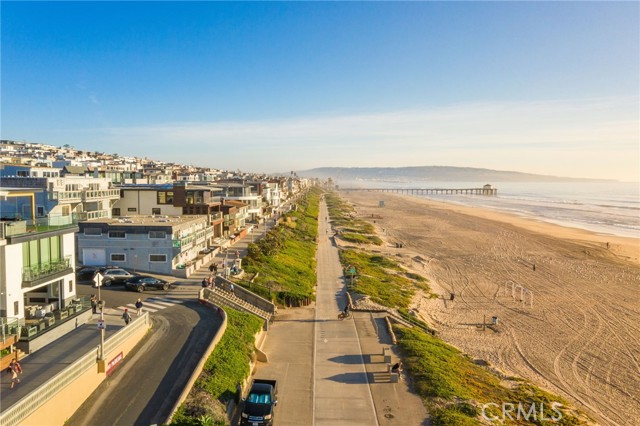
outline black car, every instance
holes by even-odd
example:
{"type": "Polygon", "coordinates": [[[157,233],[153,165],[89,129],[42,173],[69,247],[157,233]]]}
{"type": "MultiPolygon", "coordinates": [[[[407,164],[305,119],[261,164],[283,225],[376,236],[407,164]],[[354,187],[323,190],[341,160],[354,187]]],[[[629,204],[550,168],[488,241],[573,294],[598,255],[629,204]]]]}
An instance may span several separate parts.
{"type": "Polygon", "coordinates": [[[125,282],[125,289],[141,292],[150,289],[169,290],[172,284],[165,280],[149,276],[140,275],[129,280],[125,282]]]}

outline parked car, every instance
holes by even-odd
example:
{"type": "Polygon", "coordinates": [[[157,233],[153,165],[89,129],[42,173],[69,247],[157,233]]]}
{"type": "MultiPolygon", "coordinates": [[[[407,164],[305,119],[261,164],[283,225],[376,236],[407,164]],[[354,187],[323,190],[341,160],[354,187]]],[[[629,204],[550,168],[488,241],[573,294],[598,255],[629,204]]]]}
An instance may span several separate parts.
{"type": "Polygon", "coordinates": [[[116,284],[124,284],[126,281],[140,275],[138,274],[129,272],[121,268],[112,268],[110,269],[105,269],[104,271],[100,271],[103,277],[102,281],[102,285],[107,287],[116,284]]]}
{"type": "Polygon", "coordinates": [[[169,290],[172,284],[165,280],[149,276],[140,275],[125,282],[125,289],[141,292],[151,289],[169,290]]]}
{"type": "Polygon", "coordinates": [[[277,404],[277,384],[276,380],[258,379],[254,379],[247,397],[243,399],[243,410],[241,414],[241,426],[271,426],[273,422],[274,409],[277,404]]]}
{"type": "Polygon", "coordinates": [[[76,277],[78,281],[92,281],[95,277],[98,272],[103,272],[109,269],[119,269],[115,266],[80,266],[76,268],[75,274],[76,272],[76,277]]]}

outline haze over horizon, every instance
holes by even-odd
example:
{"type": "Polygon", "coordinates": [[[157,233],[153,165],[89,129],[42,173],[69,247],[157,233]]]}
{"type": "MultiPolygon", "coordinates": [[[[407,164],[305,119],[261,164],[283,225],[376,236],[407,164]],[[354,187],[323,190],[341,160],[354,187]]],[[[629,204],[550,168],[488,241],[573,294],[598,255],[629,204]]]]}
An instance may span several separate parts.
{"type": "Polygon", "coordinates": [[[2,2],[1,138],[62,146],[67,143],[81,150],[108,152],[231,170],[277,172],[325,167],[394,167],[434,165],[480,168],[567,177],[638,181],[640,176],[640,5],[636,2],[370,2],[2,2]]]}

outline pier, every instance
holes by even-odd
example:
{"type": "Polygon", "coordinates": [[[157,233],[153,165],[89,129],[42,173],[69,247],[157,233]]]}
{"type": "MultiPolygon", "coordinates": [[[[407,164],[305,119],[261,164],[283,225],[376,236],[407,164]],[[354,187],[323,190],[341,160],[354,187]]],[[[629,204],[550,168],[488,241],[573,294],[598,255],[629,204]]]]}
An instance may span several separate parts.
{"type": "Polygon", "coordinates": [[[357,191],[376,192],[387,192],[414,195],[472,195],[495,196],[497,195],[497,188],[495,188],[491,185],[485,185],[480,188],[341,188],[338,190],[349,192],[357,191]]]}

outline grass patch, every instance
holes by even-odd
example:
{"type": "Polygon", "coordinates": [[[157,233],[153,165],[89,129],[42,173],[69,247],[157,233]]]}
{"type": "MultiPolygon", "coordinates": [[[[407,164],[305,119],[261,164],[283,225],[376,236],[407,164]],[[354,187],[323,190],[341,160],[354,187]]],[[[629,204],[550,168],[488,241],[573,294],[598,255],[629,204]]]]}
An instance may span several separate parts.
{"type": "Polygon", "coordinates": [[[258,275],[253,284],[241,282],[238,283],[248,288],[257,289],[260,295],[278,303],[290,306],[303,305],[314,299],[314,290],[317,279],[316,274],[316,244],[318,236],[318,226],[319,202],[322,189],[313,186],[298,202],[295,210],[287,213],[281,217],[279,226],[272,228],[266,236],[257,243],[249,245],[247,256],[243,260],[243,267],[248,276],[258,275]]]}
{"type": "MultiPolygon", "coordinates": [[[[357,277],[351,290],[362,294],[369,295],[374,302],[393,308],[407,308],[418,287],[429,291],[429,286],[424,283],[418,283],[406,277],[403,268],[396,262],[386,257],[355,250],[345,249],[340,251],[341,263],[346,266],[351,265],[357,269],[357,277]]],[[[347,271],[345,275],[349,276],[347,271]]]]}
{"type": "MultiPolygon", "coordinates": [[[[441,340],[417,328],[408,328],[396,325],[394,328],[407,370],[412,378],[416,390],[433,413],[432,424],[445,426],[458,425],[477,425],[482,411],[478,407],[488,403],[498,404],[501,408],[503,403],[512,404],[517,408],[521,404],[526,414],[534,406],[537,415],[522,416],[517,420],[505,420],[504,425],[558,425],[569,426],[585,424],[569,410],[560,408],[563,417],[556,421],[540,420],[557,418],[558,414],[554,409],[553,403],[559,403],[566,408],[567,402],[560,398],[523,381],[514,384],[512,389],[504,386],[495,374],[476,364],[467,356],[441,340]]],[[[494,405],[485,410],[487,416],[502,417],[500,409],[494,405]]],[[[512,415],[516,419],[516,410],[512,415]]]]}

